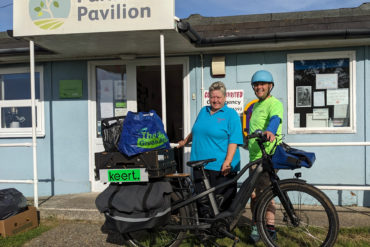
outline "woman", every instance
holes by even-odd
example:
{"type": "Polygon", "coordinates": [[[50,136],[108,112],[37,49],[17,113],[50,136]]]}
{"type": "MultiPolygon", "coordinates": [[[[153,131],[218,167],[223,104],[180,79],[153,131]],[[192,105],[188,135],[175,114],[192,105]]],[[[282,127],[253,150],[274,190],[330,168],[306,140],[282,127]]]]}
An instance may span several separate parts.
{"type": "MultiPolygon", "coordinates": [[[[226,98],[226,90],[225,85],[221,82],[215,82],[209,88],[210,102],[210,106],[206,106],[202,108],[198,115],[195,123],[190,134],[183,140],[179,142],[178,148],[192,142],[191,161],[208,159],[216,157],[216,161],[209,163],[205,166],[205,170],[209,178],[212,187],[232,179],[236,176],[236,172],[240,170],[240,156],[238,144],[243,144],[243,139],[240,119],[236,111],[225,104],[226,98]]],[[[236,183],[228,187],[222,188],[216,191],[216,195],[219,194],[223,195],[222,197],[218,196],[221,210],[227,209],[236,193],[236,183]]],[[[204,190],[200,182],[201,175],[200,171],[194,170],[195,185],[198,193],[204,190]]]]}

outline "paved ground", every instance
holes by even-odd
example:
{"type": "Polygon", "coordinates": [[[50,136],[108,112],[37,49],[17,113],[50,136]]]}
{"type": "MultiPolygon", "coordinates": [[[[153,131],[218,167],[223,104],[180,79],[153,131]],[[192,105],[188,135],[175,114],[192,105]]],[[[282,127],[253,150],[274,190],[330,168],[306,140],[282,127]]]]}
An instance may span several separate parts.
{"type": "MultiPolygon", "coordinates": [[[[95,207],[95,199],[98,193],[88,193],[82,194],[55,196],[48,198],[41,198],[39,201],[39,208],[41,220],[51,216],[61,219],[74,221],[66,221],[61,225],[28,242],[25,246],[30,247],[44,247],[48,246],[59,247],[65,246],[72,247],[88,246],[90,247],[99,246],[108,247],[117,245],[108,242],[123,244],[122,239],[116,236],[110,236],[107,240],[107,235],[102,233],[100,229],[104,221],[104,217],[99,213],[95,207]]],[[[358,207],[337,207],[341,227],[349,227],[370,226],[370,208],[358,207]]],[[[243,224],[250,222],[250,213],[247,209],[241,222],[243,224]]]]}
{"type": "Polygon", "coordinates": [[[28,247],[116,247],[119,243],[123,244],[122,240],[116,238],[112,240],[117,244],[114,244],[107,242],[107,235],[102,233],[100,229],[101,224],[96,222],[72,222],[68,223],[64,223],[58,226],[36,238],[23,246],[28,247]]]}

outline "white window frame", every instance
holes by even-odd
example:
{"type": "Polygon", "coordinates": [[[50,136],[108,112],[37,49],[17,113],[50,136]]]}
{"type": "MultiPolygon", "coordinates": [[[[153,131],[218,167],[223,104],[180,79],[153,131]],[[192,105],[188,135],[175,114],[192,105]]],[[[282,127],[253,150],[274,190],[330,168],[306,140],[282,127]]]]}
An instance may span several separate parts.
{"type": "Polygon", "coordinates": [[[320,133],[356,133],[356,89],[356,55],[355,51],[337,51],[333,52],[325,52],[307,53],[287,54],[287,67],[288,89],[288,134],[297,134],[320,133]],[[350,122],[350,126],[346,127],[336,127],[314,128],[298,128],[294,127],[294,99],[295,95],[294,82],[294,61],[299,60],[305,60],[336,59],[339,58],[349,58],[349,83],[350,87],[349,98],[350,109],[349,110],[350,122]]]}
{"type": "MultiPolygon", "coordinates": [[[[44,111],[44,90],[43,69],[42,65],[35,67],[35,73],[40,73],[40,99],[35,99],[37,118],[37,124],[36,133],[37,137],[41,137],[45,136],[44,111]]],[[[32,127],[24,128],[2,128],[0,124],[0,138],[11,138],[32,137],[32,127]]],[[[19,100],[4,100],[0,99],[0,113],[1,113],[1,109],[5,107],[31,107],[31,99],[19,100]]],[[[15,68],[0,68],[0,74],[11,74],[30,73],[30,67],[17,67],[15,68]]],[[[2,122],[2,118],[1,114],[0,115],[0,123],[2,122]]]]}

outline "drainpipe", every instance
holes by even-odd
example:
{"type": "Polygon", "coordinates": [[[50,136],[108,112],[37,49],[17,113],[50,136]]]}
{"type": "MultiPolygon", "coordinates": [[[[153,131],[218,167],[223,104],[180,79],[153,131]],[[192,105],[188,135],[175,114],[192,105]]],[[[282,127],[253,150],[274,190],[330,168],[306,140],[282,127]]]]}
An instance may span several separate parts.
{"type": "Polygon", "coordinates": [[[205,91],[204,86],[204,58],[202,53],[200,54],[201,64],[201,105],[202,103],[201,108],[205,105],[204,99],[203,95],[204,97],[204,89],[205,91]]]}

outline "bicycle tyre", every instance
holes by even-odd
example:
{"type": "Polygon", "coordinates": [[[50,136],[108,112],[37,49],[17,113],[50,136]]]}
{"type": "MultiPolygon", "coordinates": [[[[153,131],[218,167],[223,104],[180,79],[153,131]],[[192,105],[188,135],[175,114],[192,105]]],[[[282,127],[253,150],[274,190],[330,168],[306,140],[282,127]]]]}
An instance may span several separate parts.
{"type": "MultiPolygon", "coordinates": [[[[176,247],[180,245],[182,241],[186,236],[186,232],[180,230],[178,231],[168,231],[164,228],[160,228],[162,229],[145,230],[124,234],[123,235],[124,238],[129,245],[135,247],[144,247],[148,246],[152,247],[157,246],[161,246],[176,247]]],[[[183,225],[187,224],[188,215],[190,214],[190,206],[184,206],[177,211],[171,215],[170,224],[183,225]]],[[[171,200],[175,201],[179,200],[183,196],[179,193],[173,192],[171,195],[171,200]]]]}
{"type": "Polygon", "coordinates": [[[334,206],[328,197],[320,190],[308,184],[300,182],[285,182],[280,183],[281,191],[289,197],[295,213],[299,220],[299,226],[293,226],[277,196],[272,190],[268,190],[263,193],[260,198],[259,207],[257,210],[256,223],[262,240],[266,246],[321,246],[330,247],[334,245],[339,231],[339,222],[338,215],[334,206]],[[270,231],[267,226],[267,221],[265,216],[271,200],[274,200],[276,210],[275,213],[275,233],[270,231]]]}

